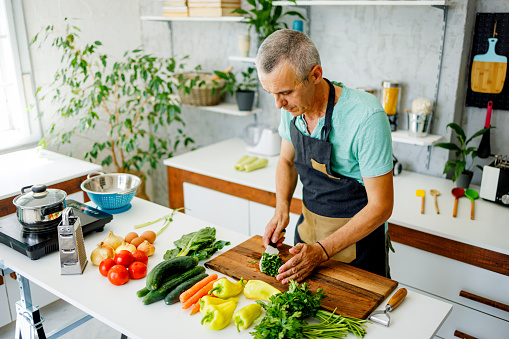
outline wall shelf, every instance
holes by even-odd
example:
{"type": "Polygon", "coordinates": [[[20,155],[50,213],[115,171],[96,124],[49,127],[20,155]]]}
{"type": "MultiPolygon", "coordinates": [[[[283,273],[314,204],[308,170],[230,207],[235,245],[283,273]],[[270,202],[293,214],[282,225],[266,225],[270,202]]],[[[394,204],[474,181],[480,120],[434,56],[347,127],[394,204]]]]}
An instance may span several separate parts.
{"type": "Polygon", "coordinates": [[[229,56],[228,59],[232,61],[237,61],[251,63],[255,63],[255,58],[253,57],[249,57],[233,56],[229,56]]]}
{"type": "Polygon", "coordinates": [[[175,17],[153,16],[141,16],[140,19],[146,21],[165,21],[170,22],[172,21],[191,22],[217,21],[222,22],[241,22],[245,19],[241,16],[235,16],[213,17],[175,17]]]}
{"type": "MultiPolygon", "coordinates": [[[[448,0],[425,1],[415,0],[406,1],[402,0],[392,0],[347,0],[343,1],[339,0],[328,0],[324,1],[318,0],[303,0],[301,1],[297,0],[296,5],[301,6],[339,6],[343,5],[348,6],[444,6],[448,5],[448,0]]],[[[274,1],[272,5],[287,6],[295,6],[294,2],[288,1],[274,1]]]]}
{"type": "Polygon", "coordinates": [[[429,134],[424,137],[413,137],[409,135],[407,130],[398,130],[391,133],[392,141],[395,142],[415,145],[422,146],[432,146],[443,138],[439,135],[433,135],[429,134]]]}
{"type": "Polygon", "coordinates": [[[184,106],[197,108],[201,110],[231,115],[238,116],[247,116],[261,112],[263,110],[260,108],[255,108],[250,111],[239,111],[237,104],[227,103],[222,103],[212,106],[194,106],[186,105],[184,106]]]}

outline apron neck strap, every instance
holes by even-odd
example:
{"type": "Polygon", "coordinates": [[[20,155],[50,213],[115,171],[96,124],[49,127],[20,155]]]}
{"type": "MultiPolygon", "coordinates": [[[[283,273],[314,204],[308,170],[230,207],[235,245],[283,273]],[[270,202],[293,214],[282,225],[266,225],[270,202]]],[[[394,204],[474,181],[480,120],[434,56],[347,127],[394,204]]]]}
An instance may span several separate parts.
{"type": "Polygon", "coordinates": [[[335,89],[331,82],[327,79],[323,78],[327,83],[329,86],[329,92],[327,105],[325,119],[324,127],[322,128],[321,137],[323,141],[328,141],[331,128],[332,112],[333,112],[335,96],[335,89]]]}

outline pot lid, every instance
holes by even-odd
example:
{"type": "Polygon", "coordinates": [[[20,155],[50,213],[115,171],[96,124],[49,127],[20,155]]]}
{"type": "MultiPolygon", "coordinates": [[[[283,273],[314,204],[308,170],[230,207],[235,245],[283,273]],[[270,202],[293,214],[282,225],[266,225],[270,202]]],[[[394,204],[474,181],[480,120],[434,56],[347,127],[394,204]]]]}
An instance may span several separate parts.
{"type": "Polygon", "coordinates": [[[56,204],[64,201],[67,195],[65,191],[57,189],[47,189],[46,185],[39,184],[22,188],[22,194],[18,196],[14,199],[14,205],[23,208],[23,207],[32,209],[37,208],[43,207],[56,204]]]}

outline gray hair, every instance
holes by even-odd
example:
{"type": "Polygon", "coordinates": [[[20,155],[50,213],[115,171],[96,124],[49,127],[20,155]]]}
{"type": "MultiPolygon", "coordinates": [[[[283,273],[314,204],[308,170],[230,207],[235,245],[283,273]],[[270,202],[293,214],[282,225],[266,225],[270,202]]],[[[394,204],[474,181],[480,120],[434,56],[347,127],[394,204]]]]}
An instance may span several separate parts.
{"type": "Polygon", "coordinates": [[[297,76],[302,82],[307,82],[309,73],[314,66],[321,65],[320,57],[317,49],[311,39],[304,34],[298,31],[289,29],[283,29],[275,32],[265,39],[261,45],[257,54],[255,64],[258,72],[267,74],[272,72],[282,61],[288,61],[294,67],[297,76]]]}

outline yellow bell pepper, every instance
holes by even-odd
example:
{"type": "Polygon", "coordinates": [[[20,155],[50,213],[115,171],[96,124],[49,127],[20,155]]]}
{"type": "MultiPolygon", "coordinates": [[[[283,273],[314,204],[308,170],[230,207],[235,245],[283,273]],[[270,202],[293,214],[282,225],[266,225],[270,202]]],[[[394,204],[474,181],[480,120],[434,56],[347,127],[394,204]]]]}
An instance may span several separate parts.
{"type": "Polygon", "coordinates": [[[212,289],[207,293],[224,299],[235,296],[242,292],[245,284],[242,277],[237,283],[230,282],[227,278],[221,278],[214,283],[212,289]]]}
{"type": "Polygon", "coordinates": [[[237,305],[237,303],[233,301],[229,301],[218,305],[208,305],[204,310],[205,314],[201,321],[201,325],[205,324],[209,329],[214,330],[220,330],[226,327],[231,321],[237,305]]]}
{"type": "Polygon", "coordinates": [[[262,313],[262,305],[256,304],[251,304],[244,307],[236,312],[233,316],[233,320],[239,333],[241,328],[244,330],[250,327],[254,320],[256,320],[262,313]]]}
{"type": "Polygon", "coordinates": [[[281,291],[267,283],[261,280],[249,280],[244,288],[244,294],[246,298],[251,299],[255,299],[268,301],[271,296],[276,294],[281,293],[281,291]]]}
{"type": "Polygon", "coordinates": [[[204,310],[210,305],[219,305],[230,301],[234,301],[236,303],[238,302],[239,298],[232,297],[227,299],[223,299],[215,297],[209,295],[205,295],[199,299],[200,309],[201,314],[205,314],[204,310]]]}

